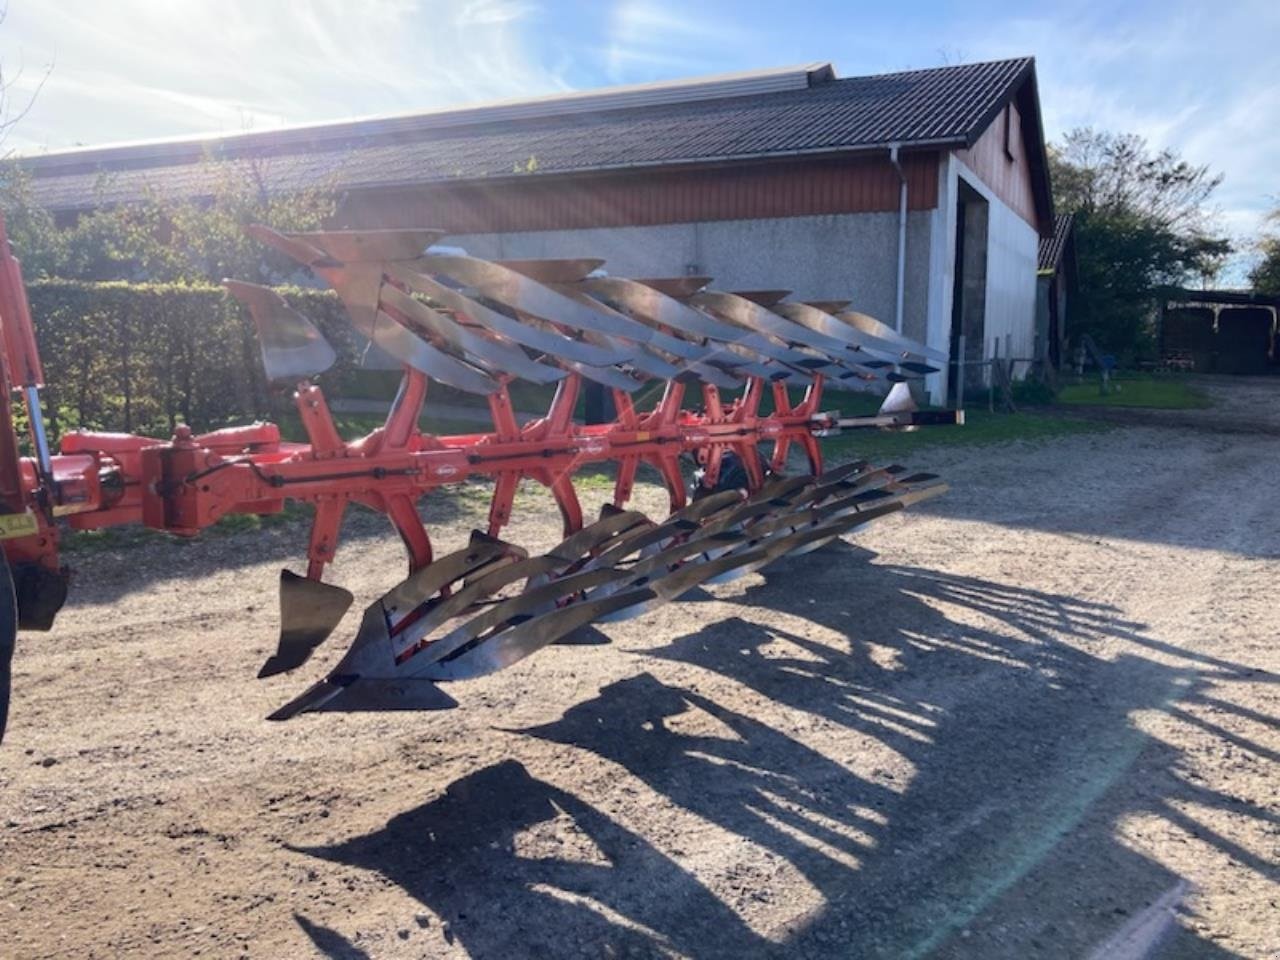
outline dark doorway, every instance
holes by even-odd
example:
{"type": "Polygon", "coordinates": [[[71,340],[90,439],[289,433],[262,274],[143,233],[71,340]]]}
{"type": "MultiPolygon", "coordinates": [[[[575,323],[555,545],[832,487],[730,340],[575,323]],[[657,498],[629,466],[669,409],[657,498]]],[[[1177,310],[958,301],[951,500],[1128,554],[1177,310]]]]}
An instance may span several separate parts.
{"type": "Polygon", "coordinates": [[[1177,368],[1211,373],[1244,375],[1275,374],[1280,371],[1280,333],[1276,330],[1280,311],[1280,296],[1241,290],[1175,290],[1161,308],[1160,344],[1162,360],[1177,368]]]}
{"type": "Polygon", "coordinates": [[[1207,308],[1184,307],[1167,310],[1164,316],[1162,328],[1163,337],[1162,352],[1165,358],[1179,360],[1198,372],[1213,372],[1215,365],[1217,347],[1213,311],[1207,308]]]}
{"type": "Polygon", "coordinates": [[[1218,320],[1218,357],[1217,372],[1239,374],[1261,374],[1269,371],[1273,321],[1270,309],[1258,307],[1242,307],[1220,309],[1218,320]]]}
{"type": "Polygon", "coordinates": [[[962,407],[964,391],[980,386],[980,368],[972,366],[984,358],[989,204],[979,193],[962,180],[957,179],[955,254],[950,341],[951,366],[948,379],[948,404],[962,407]],[[960,335],[965,337],[965,383],[961,384],[958,369],[960,335]]]}

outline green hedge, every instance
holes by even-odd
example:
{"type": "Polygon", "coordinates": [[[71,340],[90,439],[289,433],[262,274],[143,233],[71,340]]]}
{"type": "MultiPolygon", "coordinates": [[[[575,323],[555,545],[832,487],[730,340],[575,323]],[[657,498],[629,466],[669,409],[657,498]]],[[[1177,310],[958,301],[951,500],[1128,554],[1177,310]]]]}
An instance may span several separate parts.
{"type": "MultiPolygon", "coordinates": [[[[287,406],[289,389],[273,389],[265,380],[253,325],[247,311],[220,287],[170,284],[99,283],[51,279],[35,281],[27,286],[46,378],[45,405],[54,435],[77,427],[168,435],[179,421],[204,430],[237,421],[276,415],[287,406]]],[[[327,389],[338,395],[355,380],[359,349],[342,305],[331,291],[281,287],[278,292],[319,327],[340,356],[334,368],[320,379],[327,389]]]]}

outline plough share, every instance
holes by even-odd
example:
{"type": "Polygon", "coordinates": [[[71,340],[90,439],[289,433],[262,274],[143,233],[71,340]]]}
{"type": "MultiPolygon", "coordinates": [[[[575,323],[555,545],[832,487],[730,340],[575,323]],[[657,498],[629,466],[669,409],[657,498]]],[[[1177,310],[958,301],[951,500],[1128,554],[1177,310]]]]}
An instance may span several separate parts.
{"type": "Polygon", "coordinates": [[[4,361],[0,421],[0,735],[9,697],[9,661],[17,628],[49,629],[65,598],[68,575],[58,559],[59,532],[134,523],[188,537],[234,513],[271,514],[298,500],[314,507],[305,574],[281,571],[281,636],[260,677],[295,670],[333,632],[353,601],[352,593],[324,581],[349,504],[383,513],[405,543],[409,577],[367,607],[352,647],[328,675],[271,715],[283,720],[303,712],[446,708],[456,703],[438,684],[490,674],[589,624],[629,618],[707,584],[721,582],[821,546],[860,525],[945,491],[937,476],[854,461],[824,471],[820,438],[856,428],[902,428],[963,422],[958,411],[919,411],[907,383],[935,371],[944,357],[839,302],[792,302],[783,291],[721,292],[709,288],[710,278],[626,279],[605,274],[598,259],[486,261],[438,245],[442,234],[429,230],[338,231],[286,234],[255,225],[252,236],[298,261],[335,290],[369,350],[402,370],[399,392],[382,426],[355,441],[342,439],[315,378],[335,363],[336,353],[317,328],[269,287],[226,281],[254,318],[267,377],[290,385],[308,443],[287,442],[270,422],[197,434],[181,425],[170,440],[86,431],[65,434],[54,454],[45,435],[39,393],[43,377],[21,275],[0,223],[0,311],[4,361]],[[436,558],[417,505],[431,490],[480,478],[494,484],[487,526],[458,551],[436,558]],[[564,540],[550,552],[535,556],[500,537],[526,479],[548,488],[563,519],[564,540]],[[419,423],[431,381],[486,398],[492,430],[451,437],[422,432],[419,423]],[[607,461],[616,467],[613,495],[595,520],[584,516],[572,479],[582,467],[607,461]],[[671,513],[659,521],[626,507],[642,464],[654,471],[666,489],[671,513]],[[844,417],[821,410],[825,388],[875,391],[886,396],[876,416],[844,417]],[[516,379],[555,387],[544,416],[520,423],[508,387],[516,379]],[[584,425],[574,419],[581,391],[602,390],[614,407],[611,421],[584,425]],[[12,400],[20,393],[27,414],[30,457],[15,432],[12,400]],[[642,407],[634,398],[646,384],[657,399],[642,407]],[[789,474],[793,459],[808,470],[789,474]]]}

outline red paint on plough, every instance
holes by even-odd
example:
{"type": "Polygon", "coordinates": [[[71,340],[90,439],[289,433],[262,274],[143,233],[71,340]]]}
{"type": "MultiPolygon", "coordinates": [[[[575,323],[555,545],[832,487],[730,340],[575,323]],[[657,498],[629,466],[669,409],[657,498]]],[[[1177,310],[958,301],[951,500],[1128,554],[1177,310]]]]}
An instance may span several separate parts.
{"type": "Polygon", "coordinates": [[[64,436],[58,454],[49,452],[38,404],[42,375],[21,277],[0,224],[0,313],[5,363],[0,416],[0,534],[14,585],[9,621],[47,630],[65,597],[67,577],[58,559],[58,526],[87,530],[133,522],[188,537],[234,513],[271,514],[293,499],[314,507],[305,576],[281,572],[281,644],[260,675],[295,670],[333,630],[353,600],[347,591],[323,582],[349,504],[384,513],[406,546],[410,577],[369,606],[352,649],[326,678],[272,716],[282,719],[309,710],[432,709],[454,705],[435,683],[482,675],[514,662],[588,623],[631,616],[703,584],[721,581],[818,546],[866,522],[946,489],[936,477],[856,462],[824,473],[820,437],[859,427],[903,428],[960,421],[954,411],[919,412],[905,382],[934,371],[937,354],[837,302],[784,302],[782,292],[724,293],[707,289],[708,278],[631,281],[602,274],[599,260],[486,261],[431,247],[441,236],[432,230],[282,234],[255,226],[253,236],[299,260],[338,292],[358,333],[403,369],[400,391],[382,427],[355,441],[342,440],[315,377],[334,362],[334,352],[315,327],[268,288],[227,281],[254,317],[269,378],[296,384],[294,398],[308,443],[285,442],[274,424],[260,423],[197,435],[183,425],[170,440],[84,431],[64,436]],[[494,483],[487,525],[463,551],[435,558],[417,503],[435,489],[479,478],[494,483]],[[546,486],[560,509],[566,539],[550,553],[535,557],[500,539],[523,479],[546,486]],[[486,397],[493,427],[484,433],[442,436],[421,432],[419,423],[432,381],[486,397]],[[593,523],[585,519],[572,479],[583,466],[607,462],[617,467],[612,502],[593,523]],[[823,393],[828,388],[878,389],[889,395],[877,416],[844,419],[821,411],[823,393]],[[650,467],[666,488],[672,513],[659,523],[626,508],[640,466],[650,467]],[[544,416],[521,426],[512,407],[509,385],[516,379],[557,386],[544,416]],[[573,415],[586,384],[607,392],[616,413],[610,422],[583,426],[573,415]],[[18,389],[26,406],[34,456],[21,456],[10,404],[18,389]],[[633,392],[655,381],[664,385],[651,408],[638,408],[633,392]],[[787,476],[792,451],[800,451],[808,472],[787,476]]]}

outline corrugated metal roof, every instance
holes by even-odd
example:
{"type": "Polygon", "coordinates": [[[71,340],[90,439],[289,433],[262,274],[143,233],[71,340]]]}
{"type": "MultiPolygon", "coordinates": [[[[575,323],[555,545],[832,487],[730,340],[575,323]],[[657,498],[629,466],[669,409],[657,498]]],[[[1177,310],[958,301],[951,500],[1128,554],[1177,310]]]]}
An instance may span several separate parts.
{"type": "Polygon", "coordinates": [[[1197,304],[1208,304],[1228,306],[1270,306],[1280,308],[1280,295],[1263,293],[1249,289],[1233,288],[1194,290],[1186,287],[1169,293],[1166,299],[1167,308],[1173,309],[1179,306],[1197,304]]]}
{"type": "Polygon", "coordinates": [[[1074,214],[1064,214],[1055,217],[1052,235],[1043,237],[1039,240],[1038,269],[1039,273],[1053,273],[1057,271],[1067,248],[1073,227],[1074,214]]]}
{"type": "Polygon", "coordinates": [[[200,159],[208,150],[231,152],[259,147],[267,141],[274,150],[294,146],[313,148],[326,142],[344,142],[354,138],[373,138],[420,133],[427,130],[551,117],[797,90],[835,77],[831,63],[816,62],[804,65],[762,69],[566,93],[446,108],[427,113],[420,112],[298,125],[271,131],[159,139],[94,147],[77,147],[30,158],[43,170],[67,169],[106,161],[118,166],[138,161],[150,166],[160,161],[187,162],[200,159]]]}
{"type": "Polygon", "coordinates": [[[326,124],[297,129],[48,154],[23,161],[33,174],[36,199],[54,210],[136,200],[151,190],[162,196],[197,196],[211,194],[221,176],[253,175],[277,191],[329,185],[346,189],[523,176],[865,150],[897,143],[904,145],[970,145],[1033,71],[1033,59],[1026,58],[836,80],[826,64],[699,80],[393,118],[326,124]],[[230,162],[230,171],[200,161],[207,156],[230,162]]]}

